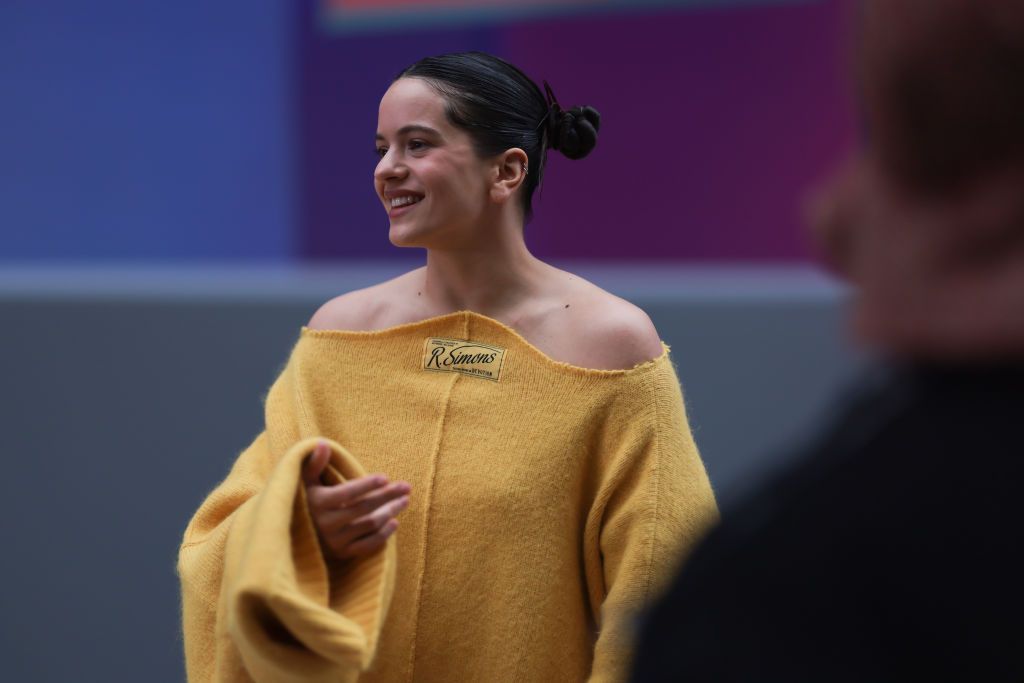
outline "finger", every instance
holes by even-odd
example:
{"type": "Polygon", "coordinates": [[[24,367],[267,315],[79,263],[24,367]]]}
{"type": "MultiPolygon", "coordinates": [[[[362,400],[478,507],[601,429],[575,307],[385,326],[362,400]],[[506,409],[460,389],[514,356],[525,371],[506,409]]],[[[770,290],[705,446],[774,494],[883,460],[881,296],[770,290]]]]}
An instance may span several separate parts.
{"type": "Polygon", "coordinates": [[[347,482],[329,487],[323,492],[322,503],[325,508],[338,508],[347,507],[369,492],[388,484],[387,478],[379,473],[351,480],[347,482]]]}
{"type": "Polygon", "coordinates": [[[398,528],[398,520],[391,519],[383,528],[377,532],[364,537],[347,545],[341,552],[343,559],[366,556],[381,549],[385,544],[387,540],[398,528]]]}
{"type": "Polygon", "coordinates": [[[321,440],[316,446],[311,454],[306,459],[302,472],[302,477],[304,482],[307,487],[313,486],[321,484],[320,477],[325,468],[330,456],[330,448],[321,440]]]}
{"type": "MultiPolygon", "coordinates": [[[[358,501],[362,493],[387,485],[387,478],[379,474],[363,477],[341,484],[330,486],[316,487],[308,489],[309,505],[319,519],[321,515],[336,510],[343,510],[358,501]]],[[[343,522],[347,523],[361,515],[350,514],[344,517],[343,522]]],[[[340,516],[334,516],[331,523],[336,523],[340,516]]]]}
{"type": "Polygon", "coordinates": [[[343,543],[350,543],[366,535],[377,532],[385,526],[391,519],[408,506],[408,497],[403,497],[382,506],[372,513],[352,521],[334,532],[333,537],[343,543]]]}
{"type": "Polygon", "coordinates": [[[339,530],[344,526],[362,517],[369,515],[381,506],[402,496],[410,494],[410,485],[405,482],[397,482],[377,489],[342,508],[326,509],[320,517],[321,528],[327,533],[332,533],[339,530]]]}

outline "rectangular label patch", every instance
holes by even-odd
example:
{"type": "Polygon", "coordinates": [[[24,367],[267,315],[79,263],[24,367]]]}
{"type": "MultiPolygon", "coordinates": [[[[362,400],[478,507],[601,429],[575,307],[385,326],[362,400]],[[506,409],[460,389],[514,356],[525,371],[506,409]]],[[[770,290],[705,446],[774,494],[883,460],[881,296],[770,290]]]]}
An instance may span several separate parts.
{"type": "Polygon", "coordinates": [[[425,346],[422,369],[435,372],[455,372],[494,381],[499,381],[506,349],[470,341],[441,338],[427,338],[425,346]]]}

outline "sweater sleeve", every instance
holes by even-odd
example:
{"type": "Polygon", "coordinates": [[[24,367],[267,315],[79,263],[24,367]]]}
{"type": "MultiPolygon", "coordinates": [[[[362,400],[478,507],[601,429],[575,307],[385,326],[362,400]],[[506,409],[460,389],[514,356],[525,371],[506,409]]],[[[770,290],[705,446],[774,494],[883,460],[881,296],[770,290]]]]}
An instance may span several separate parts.
{"type": "MultiPolygon", "coordinates": [[[[371,663],[380,627],[390,599],[394,578],[395,550],[392,538],[380,553],[349,563],[325,563],[308,507],[300,473],[305,456],[316,446],[317,437],[294,440],[282,453],[271,445],[284,442],[281,431],[275,434],[274,424],[283,418],[280,394],[272,406],[277,382],[268,397],[267,426],[238,457],[226,479],[204,501],[188,525],[179,551],[178,568],[182,593],[182,619],[187,675],[191,683],[230,681],[353,681],[371,663]]],[[[356,459],[340,444],[324,438],[332,450],[327,479],[335,483],[366,474],[356,459]]]]}
{"type": "Polygon", "coordinates": [[[641,611],[664,591],[688,551],[719,516],[711,486],[688,425],[680,387],[672,365],[666,362],[633,388],[644,408],[611,420],[612,445],[604,458],[599,488],[589,514],[584,538],[588,582],[598,628],[590,683],[618,683],[627,679],[632,656],[635,622],[641,611]]]}

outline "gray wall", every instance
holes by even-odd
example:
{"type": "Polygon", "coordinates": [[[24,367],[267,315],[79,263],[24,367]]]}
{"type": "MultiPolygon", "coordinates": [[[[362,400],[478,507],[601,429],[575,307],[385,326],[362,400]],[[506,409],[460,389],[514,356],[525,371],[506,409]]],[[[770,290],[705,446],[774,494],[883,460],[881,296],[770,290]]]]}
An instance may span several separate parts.
{"type": "MultiPolygon", "coordinates": [[[[327,268],[177,269],[0,269],[0,356],[3,474],[0,484],[3,544],[4,614],[0,644],[6,681],[172,682],[183,679],[175,560],[180,535],[195,508],[262,427],[262,399],[311,313],[328,297],[396,275],[401,265],[335,265],[327,268]]],[[[698,270],[681,268],[604,268],[582,264],[561,264],[644,307],[674,351],[695,435],[723,506],[785,457],[789,444],[827,407],[829,398],[860,361],[841,339],[842,289],[814,272],[799,270],[698,270]]]]}

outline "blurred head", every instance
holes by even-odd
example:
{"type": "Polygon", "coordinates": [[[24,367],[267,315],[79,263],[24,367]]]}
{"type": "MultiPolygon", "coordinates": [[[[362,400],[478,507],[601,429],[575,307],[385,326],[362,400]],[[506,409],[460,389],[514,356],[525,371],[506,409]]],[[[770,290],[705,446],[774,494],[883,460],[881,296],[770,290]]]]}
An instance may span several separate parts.
{"type": "Polygon", "coordinates": [[[869,125],[870,145],[885,171],[908,190],[922,194],[940,195],[960,191],[1001,169],[1024,167],[1024,3],[1019,0],[868,0],[864,8],[859,73],[869,125]]]}
{"type": "Polygon", "coordinates": [[[906,355],[942,357],[1024,353],[1024,0],[865,0],[857,63],[868,129],[865,145],[820,195],[815,226],[832,264],[858,285],[854,322],[862,338],[888,351],[906,355]]]}
{"type": "Polygon", "coordinates": [[[417,202],[391,214],[393,243],[421,247],[428,235],[463,234],[464,227],[479,225],[488,213],[506,207],[515,211],[521,223],[532,215],[532,197],[542,177],[549,146],[574,159],[585,157],[595,146],[600,115],[589,106],[562,111],[549,89],[547,97],[522,71],[498,58],[483,53],[471,52],[425,58],[402,71],[382,98],[379,113],[377,148],[382,158],[375,172],[375,184],[380,198],[389,210],[394,192],[408,192],[417,202]]]}

